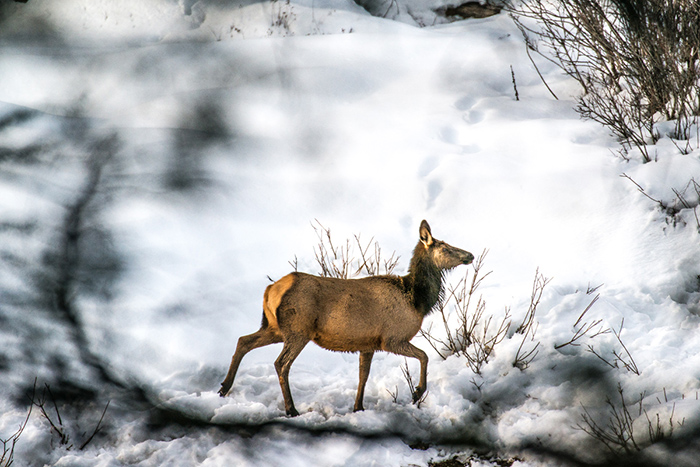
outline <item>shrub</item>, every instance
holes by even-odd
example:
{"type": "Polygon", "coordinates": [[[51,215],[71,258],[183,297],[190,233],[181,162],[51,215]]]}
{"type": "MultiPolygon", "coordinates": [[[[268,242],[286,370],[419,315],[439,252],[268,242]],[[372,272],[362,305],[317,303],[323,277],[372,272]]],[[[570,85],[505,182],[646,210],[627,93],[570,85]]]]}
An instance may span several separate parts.
{"type": "Polygon", "coordinates": [[[623,146],[623,156],[633,147],[640,149],[644,163],[651,160],[647,146],[660,138],[654,124],[663,120],[675,122],[671,138],[688,140],[691,127],[697,123],[700,112],[700,3],[695,0],[523,0],[512,9],[512,16],[525,38],[527,46],[553,62],[581,85],[583,92],[578,99],[577,110],[581,115],[606,125],[620,140],[623,146]]]}
{"type": "Polygon", "coordinates": [[[446,295],[446,299],[439,302],[437,310],[444,328],[444,337],[440,337],[432,331],[432,322],[426,330],[421,330],[421,334],[439,355],[444,359],[451,355],[457,354],[466,359],[467,363],[474,373],[480,374],[482,366],[486,363],[494,350],[495,346],[504,340],[511,325],[510,312],[506,308],[504,316],[495,328],[491,326],[493,318],[492,314],[485,318],[486,303],[480,295],[477,299],[476,293],[481,283],[492,272],[481,273],[488,250],[484,250],[472,263],[474,269],[470,282],[468,273],[454,286],[450,286],[446,295]]]}

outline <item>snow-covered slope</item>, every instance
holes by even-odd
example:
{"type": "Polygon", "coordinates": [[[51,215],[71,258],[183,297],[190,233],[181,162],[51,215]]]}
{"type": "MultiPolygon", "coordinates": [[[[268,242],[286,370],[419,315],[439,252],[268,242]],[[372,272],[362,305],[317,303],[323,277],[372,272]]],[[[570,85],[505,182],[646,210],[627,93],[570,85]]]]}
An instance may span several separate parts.
{"type": "MultiPolygon", "coordinates": [[[[506,15],[423,28],[372,17],[350,1],[292,2],[110,2],[32,0],[5,7],[0,35],[0,214],[3,262],[0,284],[0,370],[6,383],[0,390],[0,440],[9,437],[26,415],[23,394],[35,381],[101,392],[92,359],[99,360],[114,378],[141,387],[160,411],[180,414],[188,424],[153,428],[152,416],[124,407],[111,408],[109,431],[82,450],[63,447],[36,408],[14,451],[16,465],[419,465],[475,450],[529,465],[606,461],[610,452],[586,431],[585,415],[602,426],[627,407],[641,454],[635,461],[690,465],[698,450],[691,443],[700,425],[699,232],[692,208],[667,217],[622,174],[628,175],[656,198],[670,199],[700,173],[697,136],[687,143],[692,152],[682,156],[668,137],[659,141],[657,162],[643,164],[616,156],[617,143],[596,123],[580,120],[573,109],[576,86],[548,62],[537,63],[559,100],[553,99],[526,55],[521,35],[506,15]],[[216,393],[239,337],[259,328],[263,288],[290,270],[295,257],[300,270],[316,273],[314,219],[331,229],[338,244],[358,233],[401,256],[396,272],[404,274],[423,218],[429,220],[436,237],[477,254],[488,249],[484,269],[492,272],[478,288],[495,323],[509,307],[514,325],[478,375],[458,355],[442,360],[423,337],[413,341],[430,354],[428,397],[419,409],[411,403],[400,356],[379,353],[374,359],[362,413],[351,413],[357,381],[357,355],[329,353],[310,344],[294,364],[290,380],[300,417],[286,419],[273,362],[281,347],[258,349],[245,358],[230,396],[222,399],[216,393]],[[70,309],[59,307],[47,291],[58,280],[42,271],[64,270],[70,213],[81,212],[79,276],[71,278],[70,309]],[[527,313],[535,270],[551,279],[536,310],[534,334],[525,339],[514,330],[527,313]],[[583,327],[577,319],[592,301],[583,321],[612,331],[561,347],[583,327]],[[512,365],[520,349],[538,349],[527,368],[512,365]],[[649,430],[658,418],[665,440],[651,444],[649,430]]],[[[106,402],[95,395],[91,406],[74,416],[90,431],[106,402]]],[[[462,266],[447,277],[453,285],[473,270],[462,266]]],[[[441,317],[434,314],[423,325],[439,332],[441,317]]],[[[415,379],[419,366],[407,362],[415,379]]]]}

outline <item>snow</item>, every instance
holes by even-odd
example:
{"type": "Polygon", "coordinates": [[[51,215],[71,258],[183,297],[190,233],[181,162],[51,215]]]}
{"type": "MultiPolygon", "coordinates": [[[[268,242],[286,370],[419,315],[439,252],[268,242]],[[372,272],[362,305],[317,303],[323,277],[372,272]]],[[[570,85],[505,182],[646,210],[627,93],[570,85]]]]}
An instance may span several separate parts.
{"type": "MultiPolygon", "coordinates": [[[[210,1],[64,1],[33,0],[5,7],[0,35],[0,121],[24,109],[32,112],[28,119],[0,125],[0,148],[35,148],[24,160],[0,154],[0,233],[3,262],[0,289],[0,368],[6,383],[0,391],[0,439],[8,439],[27,414],[25,394],[34,380],[101,389],[76,350],[71,329],[49,312],[37,274],[57,249],[66,212],[86,184],[91,141],[117,135],[120,146],[103,176],[100,208],[90,213],[87,251],[98,265],[116,259],[114,276],[97,277],[99,292],[77,294],[76,301],[92,353],[107,363],[111,372],[144,388],[160,411],[185,415],[191,424],[152,427],[147,413],[112,407],[107,432],[81,451],[60,446],[36,408],[15,449],[15,465],[423,465],[457,455],[475,465],[496,465],[494,458],[516,458],[515,466],[608,461],[606,448],[579,428],[585,410],[604,426],[619,384],[630,407],[643,461],[694,466],[698,412],[700,234],[692,208],[671,217],[621,175],[627,174],[653,198],[673,203],[675,190],[694,200],[690,179],[700,180],[697,134],[679,145],[665,135],[654,148],[657,160],[647,164],[617,156],[618,144],[598,123],[581,120],[573,109],[577,87],[550,64],[539,59],[538,67],[561,100],[553,99],[528,59],[520,33],[507,15],[441,25],[432,11],[439,3],[399,2],[398,21],[374,17],[348,0],[225,3],[210,1]],[[352,413],[357,381],[357,354],[331,353],[310,344],[295,362],[289,379],[300,417],[286,418],[274,366],[280,346],[257,349],[246,356],[229,397],[216,394],[239,337],[260,327],[262,294],[269,281],[288,273],[296,256],[300,270],[316,273],[314,219],[331,229],[338,244],[358,233],[401,256],[397,273],[404,274],[423,218],[430,222],[435,236],[477,255],[488,249],[484,268],[491,272],[479,289],[495,322],[510,308],[514,325],[478,375],[456,354],[444,360],[419,336],[412,342],[430,354],[427,399],[415,407],[402,373],[403,357],[377,353],[365,392],[365,412],[352,413]],[[534,274],[537,269],[550,280],[536,314],[537,327],[528,349],[539,343],[537,355],[526,369],[512,366],[524,337],[514,331],[528,307],[534,274]],[[584,319],[612,331],[555,350],[574,336],[576,320],[599,293],[584,319]],[[675,426],[669,443],[648,444],[648,423],[647,416],[675,426]],[[640,374],[607,365],[587,348],[610,361],[631,356],[640,374]],[[173,180],[184,180],[190,189],[172,189],[173,180]],[[26,30],[43,24],[43,36],[26,30]]],[[[447,276],[452,285],[473,269],[462,266],[447,276]]],[[[442,326],[439,315],[430,316],[422,328],[442,326]]],[[[418,363],[408,360],[409,372],[417,379],[418,363]]]]}

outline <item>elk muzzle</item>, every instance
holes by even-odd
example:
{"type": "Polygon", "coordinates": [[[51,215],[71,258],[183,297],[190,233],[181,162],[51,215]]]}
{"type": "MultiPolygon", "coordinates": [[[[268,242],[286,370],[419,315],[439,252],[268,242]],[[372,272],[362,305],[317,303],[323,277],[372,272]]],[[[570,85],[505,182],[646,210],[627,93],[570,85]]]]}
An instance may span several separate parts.
{"type": "Polygon", "coordinates": [[[474,259],[474,255],[472,253],[465,251],[462,250],[463,256],[463,264],[467,265],[472,263],[474,259]]]}

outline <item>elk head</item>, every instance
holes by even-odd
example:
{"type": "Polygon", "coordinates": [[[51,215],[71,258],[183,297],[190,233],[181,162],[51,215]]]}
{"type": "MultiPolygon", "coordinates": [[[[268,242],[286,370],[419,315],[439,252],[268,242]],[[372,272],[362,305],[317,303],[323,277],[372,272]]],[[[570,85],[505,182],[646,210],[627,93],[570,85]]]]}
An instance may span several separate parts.
{"type": "Polygon", "coordinates": [[[474,258],[473,254],[464,250],[454,247],[443,241],[433,238],[430,227],[427,221],[423,220],[420,226],[420,240],[433,263],[441,270],[448,270],[453,268],[462,264],[470,264],[474,258]]]}

